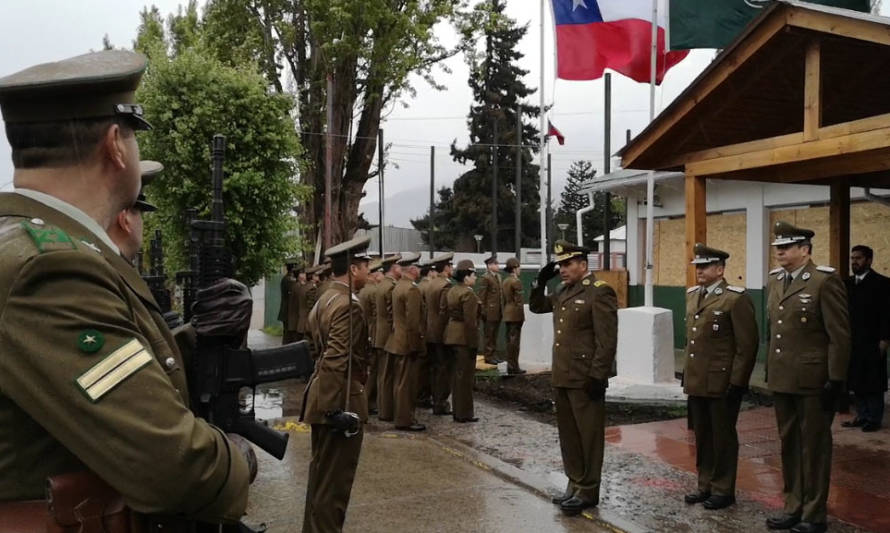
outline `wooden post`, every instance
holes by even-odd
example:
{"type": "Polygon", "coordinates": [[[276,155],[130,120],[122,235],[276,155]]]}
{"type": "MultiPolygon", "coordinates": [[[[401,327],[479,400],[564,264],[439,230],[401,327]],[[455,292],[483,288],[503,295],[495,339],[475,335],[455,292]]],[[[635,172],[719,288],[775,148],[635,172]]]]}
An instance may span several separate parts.
{"type": "Polygon", "coordinates": [[[688,173],[685,178],[685,208],[686,250],[687,274],[686,278],[687,286],[692,286],[696,284],[695,269],[690,263],[694,255],[692,251],[696,242],[706,242],[707,226],[706,196],[707,198],[706,178],[688,173]]]}
{"type": "Polygon", "coordinates": [[[804,119],[804,141],[817,140],[821,123],[821,106],[820,41],[814,41],[808,44],[805,57],[804,119]]]}
{"type": "Polygon", "coordinates": [[[838,273],[843,279],[849,275],[849,262],[848,257],[850,246],[850,186],[843,182],[830,185],[830,194],[829,249],[830,265],[838,269],[838,273]]]}

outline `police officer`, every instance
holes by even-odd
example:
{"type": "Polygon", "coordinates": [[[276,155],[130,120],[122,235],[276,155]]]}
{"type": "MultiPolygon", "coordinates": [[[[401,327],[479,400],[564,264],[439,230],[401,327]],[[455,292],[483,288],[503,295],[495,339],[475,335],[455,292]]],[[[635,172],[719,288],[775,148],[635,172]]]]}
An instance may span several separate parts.
{"type": "MultiPolygon", "coordinates": [[[[189,396],[182,357],[147,285],[105,232],[113,217],[136,201],[140,190],[140,157],[135,131],[149,127],[133,97],[147,62],[140,54],[112,49],[36,66],[0,79],[0,106],[13,156],[15,193],[0,193],[0,291],[0,483],[0,522],[8,524],[5,507],[11,501],[37,512],[45,525],[48,513],[45,498],[48,477],[84,470],[120,494],[146,531],[163,526],[192,528],[160,515],[217,523],[238,521],[245,509],[251,471],[249,446],[241,438],[230,438],[188,410],[189,396]]],[[[212,318],[213,295],[198,291],[195,319],[206,326],[212,318]]],[[[70,507],[56,510],[76,517],[80,527],[90,518],[70,507]]],[[[99,498],[89,507],[109,510],[99,498]]]]}
{"type": "MultiPolygon", "coordinates": [[[[432,408],[432,403],[431,382],[429,358],[426,347],[418,356],[417,363],[418,382],[417,387],[418,394],[416,406],[423,408],[432,408]]],[[[421,293],[424,304],[425,316],[421,317],[421,321],[420,326],[425,339],[427,336],[427,332],[429,308],[428,291],[430,286],[430,282],[437,276],[437,272],[433,268],[432,258],[420,259],[417,264],[420,271],[420,276],[417,282],[417,286],[421,293]]]]}
{"type": "MultiPolygon", "coordinates": [[[[120,211],[113,219],[106,231],[113,242],[119,247],[121,255],[130,263],[134,263],[138,252],[142,249],[143,239],[143,213],[156,211],[157,207],[148,202],[143,192],[141,191],[133,205],[120,211]]],[[[157,161],[140,161],[141,181],[143,190],[164,167],[157,161]]]]}
{"type": "Polygon", "coordinates": [[[433,262],[433,268],[438,275],[430,282],[427,294],[427,320],[426,335],[427,349],[430,365],[430,375],[433,406],[432,410],[434,415],[445,415],[452,414],[448,400],[452,389],[451,385],[454,373],[454,358],[443,342],[445,329],[448,321],[447,302],[447,294],[453,283],[451,279],[452,270],[453,251],[434,257],[433,262]]]}
{"type": "Polygon", "coordinates": [[[496,365],[502,361],[497,354],[497,342],[502,316],[503,295],[501,278],[499,274],[499,266],[496,254],[493,254],[485,260],[486,272],[479,280],[480,286],[478,296],[482,304],[482,312],[484,340],[483,349],[485,363],[496,365]]]}
{"type": "Polygon", "coordinates": [[[281,295],[282,301],[279,316],[283,316],[282,321],[283,331],[282,344],[286,344],[298,341],[300,336],[297,330],[299,320],[300,302],[298,297],[300,285],[303,283],[300,281],[302,269],[299,265],[297,258],[289,258],[286,263],[287,271],[281,282],[281,295]]]}
{"type": "Polygon", "coordinates": [[[767,519],[769,529],[790,529],[796,533],[826,532],[826,504],[830,480],[832,442],[831,427],[837,400],[846,379],[850,350],[850,331],[845,287],[833,267],[815,266],[811,259],[814,232],[780,221],[774,225],[775,239],[772,243],[779,268],[771,271],[767,291],[767,311],[770,336],[767,367],[768,388],[772,391],[781,443],[784,507],[784,514],[767,519]]]}
{"type": "Polygon", "coordinates": [[[295,294],[295,299],[293,293],[291,300],[295,301],[297,322],[296,325],[296,335],[294,340],[298,341],[306,339],[310,336],[308,325],[308,315],[315,303],[318,293],[318,264],[305,269],[305,274],[308,280],[298,285],[295,294]]]}
{"type": "Polygon", "coordinates": [[[384,258],[382,268],[385,275],[378,285],[375,295],[375,305],[377,316],[374,347],[377,352],[378,364],[378,386],[377,390],[378,408],[378,420],[392,422],[394,415],[394,386],[395,364],[394,357],[384,349],[393,330],[392,299],[392,293],[398,281],[401,277],[401,266],[396,263],[401,257],[400,253],[384,258]]]}
{"type": "MultiPolygon", "coordinates": [[[[369,348],[374,345],[376,325],[376,291],[377,285],[382,278],[382,259],[373,259],[369,265],[369,274],[366,284],[357,294],[364,313],[365,321],[368,326],[369,348]]],[[[367,385],[368,409],[370,414],[377,414],[377,388],[378,370],[376,353],[370,348],[368,359],[369,373],[367,385]]]]}
{"type": "Polygon", "coordinates": [[[310,464],[303,527],[303,533],[342,531],[363,438],[362,426],[368,416],[365,389],[369,352],[367,326],[362,308],[353,291],[361,290],[367,280],[369,257],[365,254],[370,238],[365,235],[328,249],[332,274],[327,290],[322,293],[310,316],[310,327],[321,352],[304,394],[300,420],[311,425],[312,458],[310,464]]]}
{"type": "Polygon", "coordinates": [[[540,272],[530,295],[530,310],[535,313],[553,313],[554,333],[552,376],[557,412],[557,423],[565,472],[569,480],[565,493],[553,499],[566,515],[576,515],[588,507],[598,505],[604,444],[605,396],[608,378],[612,376],[617,344],[617,301],[615,292],[607,283],[597,280],[588,270],[588,249],[559,239],[554,245],[555,261],[546,265],[540,272]],[[545,294],[546,282],[554,276],[557,263],[562,283],[553,294],[545,294]]]}
{"type": "Polygon", "coordinates": [[[455,284],[445,294],[448,320],[443,337],[443,342],[451,352],[451,357],[454,361],[454,370],[452,386],[453,394],[453,421],[461,423],[470,423],[479,421],[474,412],[473,389],[476,365],[476,354],[478,346],[478,333],[481,303],[471,288],[476,281],[475,266],[471,260],[460,260],[454,273],[455,284]]]}
{"type": "Polygon", "coordinates": [[[686,360],[684,370],[684,392],[689,395],[689,408],[694,427],[696,442],[696,464],[698,472],[698,489],[684,498],[690,504],[703,502],[704,508],[712,510],[721,509],[734,503],[735,486],[738,456],[738,442],[736,423],[743,393],[747,388],[758,350],[759,337],[753,303],[742,287],[728,285],[723,276],[729,253],[697,243],[694,247],[694,256],[697,284],[687,290],[686,305],[686,360]]]}
{"type": "Polygon", "coordinates": [[[527,372],[519,367],[519,357],[522,326],[524,322],[524,304],[522,284],[519,278],[520,264],[518,258],[512,257],[506,261],[506,269],[508,276],[503,283],[504,306],[503,317],[506,325],[507,341],[507,351],[508,375],[521,375],[527,372]]]}
{"type": "Polygon", "coordinates": [[[423,329],[424,306],[421,292],[417,285],[420,273],[419,268],[416,264],[420,256],[414,252],[405,252],[397,262],[402,270],[401,278],[392,292],[392,307],[393,330],[386,343],[386,351],[393,357],[394,365],[393,377],[394,421],[396,429],[411,431],[422,431],[426,429],[424,425],[417,423],[415,417],[418,377],[418,356],[426,350],[423,329]]]}

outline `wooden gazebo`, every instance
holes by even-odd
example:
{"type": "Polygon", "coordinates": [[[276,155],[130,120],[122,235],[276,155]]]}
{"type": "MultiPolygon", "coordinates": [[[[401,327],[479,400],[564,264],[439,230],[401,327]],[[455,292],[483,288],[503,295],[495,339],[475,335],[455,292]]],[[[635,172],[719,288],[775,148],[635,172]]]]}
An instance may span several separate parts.
{"type": "MultiPolygon", "coordinates": [[[[707,240],[706,199],[707,179],[723,179],[830,185],[830,263],[846,276],[850,221],[850,187],[890,187],[890,18],[790,0],[780,0],[772,4],[667,108],[620,152],[624,168],[685,171],[687,256],[691,258],[693,243],[707,240]]],[[[694,284],[694,270],[687,273],[688,285],[694,284]]]]}

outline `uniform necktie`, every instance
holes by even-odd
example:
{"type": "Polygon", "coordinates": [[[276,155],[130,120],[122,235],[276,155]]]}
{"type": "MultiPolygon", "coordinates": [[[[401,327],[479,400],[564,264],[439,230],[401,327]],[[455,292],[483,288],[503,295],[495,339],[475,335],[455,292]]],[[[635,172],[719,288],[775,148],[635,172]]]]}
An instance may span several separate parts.
{"type": "Polygon", "coordinates": [[[792,281],[792,277],[790,274],[786,274],[784,278],[783,291],[783,292],[787,292],[790,285],[792,281]]]}
{"type": "Polygon", "coordinates": [[[700,307],[703,305],[704,301],[707,296],[708,292],[706,288],[702,287],[700,291],[699,296],[698,306],[700,307]]]}

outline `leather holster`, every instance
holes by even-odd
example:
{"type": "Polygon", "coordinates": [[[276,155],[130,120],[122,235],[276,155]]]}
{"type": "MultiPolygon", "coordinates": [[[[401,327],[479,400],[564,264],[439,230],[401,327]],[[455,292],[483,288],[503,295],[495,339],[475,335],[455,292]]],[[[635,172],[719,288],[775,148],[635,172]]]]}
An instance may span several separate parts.
{"type": "Polygon", "coordinates": [[[122,495],[90,471],[82,471],[49,477],[47,483],[47,510],[45,530],[48,533],[143,533],[140,517],[125,505],[122,495]]]}

